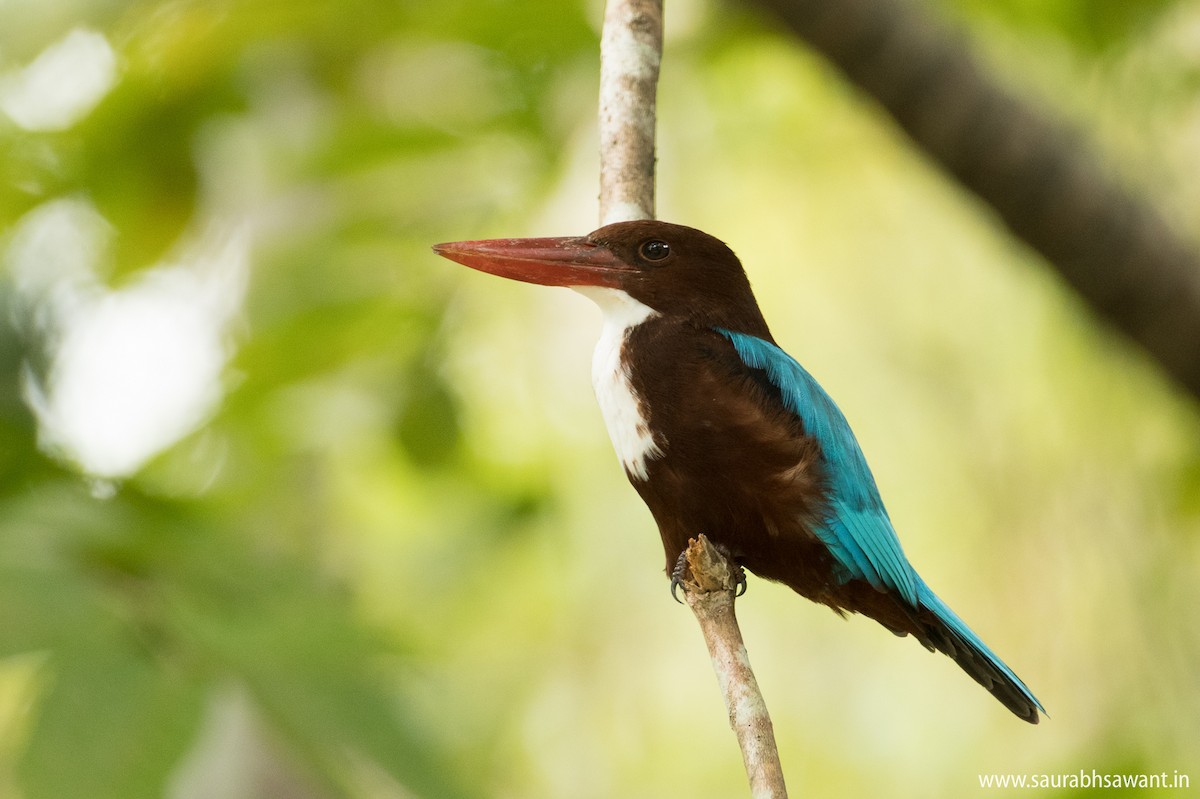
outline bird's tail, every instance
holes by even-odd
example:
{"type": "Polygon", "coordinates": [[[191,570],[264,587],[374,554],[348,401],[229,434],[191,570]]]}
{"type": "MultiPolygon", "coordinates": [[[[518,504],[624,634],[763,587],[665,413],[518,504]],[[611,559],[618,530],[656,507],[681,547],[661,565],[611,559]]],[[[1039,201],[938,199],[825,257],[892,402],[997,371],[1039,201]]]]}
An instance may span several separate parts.
{"type": "Polygon", "coordinates": [[[1039,721],[1038,711],[1046,713],[1040,702],[1016,674],[918,577],[917,595],[922,611],[916,620],[923,629],[928,644],[950,657],[968,674],[1018,717],[1035,725],[1039,721]]]}

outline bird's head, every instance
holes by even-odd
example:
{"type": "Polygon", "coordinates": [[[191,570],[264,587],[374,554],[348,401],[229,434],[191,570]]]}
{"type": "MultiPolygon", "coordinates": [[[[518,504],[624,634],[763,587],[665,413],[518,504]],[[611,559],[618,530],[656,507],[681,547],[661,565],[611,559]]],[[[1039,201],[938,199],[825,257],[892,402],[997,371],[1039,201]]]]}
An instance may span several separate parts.
{"type": "Polygon", "coordinates": [[[687,318],[699,323],[770,338],[740,261],[723,242],[697,229],[653,220],[613,223],[580,237],[509,239],[458,242],[435,245],[433,250],[444,257],[481,271],[529,283],[577,288],[603,305],[610,292],[622,292],[661,314],[687,318]]]}

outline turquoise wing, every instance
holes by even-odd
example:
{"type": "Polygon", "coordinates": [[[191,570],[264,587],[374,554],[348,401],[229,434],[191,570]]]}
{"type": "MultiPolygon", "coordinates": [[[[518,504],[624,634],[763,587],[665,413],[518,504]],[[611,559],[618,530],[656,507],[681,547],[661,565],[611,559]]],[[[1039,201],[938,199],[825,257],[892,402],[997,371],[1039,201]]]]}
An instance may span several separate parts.
{"type": "Polygon", "coordinates": [[[865,580],[879,590],[895,590],[910,606],[919,607],[918,586],[920,580],[905,556],[881,499],[875,481],[851,428],[836,404],[807,371],[778,346],[754,336],[718,329],[733,345],[741,360],[750,368],[761,370],[780,392],[785,406],[800,418],[806,432],[816,439],[822,450],[830,481],[830,513],[815,534],[828,548],[838,564],[838,577],[844,582],[854,579],[865,580]]]}
{"type": "Polygon", "coordinates": [[[995,671],[974,667],[964,652],[956,652],[957,644],[945,650],[971,674],[1011,708],[1019,708],[1006,693],[994,691],[993,677],[1002,680],[1044,713],[1044,708],[1012,670],[924,583],[906,559],[860,448],[843,414],[811,375],[778,346],[753,336],[717,329],[732,343],[745,366],[763,371],[772,385],[780,391],[785,407],[799,416],[807,433],[815,438],[822,449],[831,485],[830,511],[822,526],[814,532],[829,549],[839,567],[837,577],[843,581],[862,579],[878,589],[895,590],[911,607],[928,609],[939,619],[953,639],[965,645],[995,671]]]}

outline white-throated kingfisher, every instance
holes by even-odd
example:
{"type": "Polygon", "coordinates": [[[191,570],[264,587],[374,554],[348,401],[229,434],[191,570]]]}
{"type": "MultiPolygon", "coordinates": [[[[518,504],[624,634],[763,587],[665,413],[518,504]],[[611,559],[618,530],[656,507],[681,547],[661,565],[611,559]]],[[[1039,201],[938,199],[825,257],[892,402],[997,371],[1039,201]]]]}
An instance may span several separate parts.
{"type": "Polygon", "coordinates": [[[927,586],[905,557],[863,454],[843,414],[813,377],[774,342],[739,260],[724,243],[696,229],[656,220],[610,224],[582,237],[488,240],[435,245],[435,253],[475,269],[528,283],[571,287],[595,301],[603,311],[603,328],[593,359],[593,383],[610,437],[627,476],[652,512],[661,533],[668,571],[675,571],[690,538],[702,533],[755,575],[784,583],[803,596],[837,611],[868,615],[899,636],[911,634],[927,648],[945,653],[1019,718],[1036,724],[1043,707],[1013,671],[927,586]]]}

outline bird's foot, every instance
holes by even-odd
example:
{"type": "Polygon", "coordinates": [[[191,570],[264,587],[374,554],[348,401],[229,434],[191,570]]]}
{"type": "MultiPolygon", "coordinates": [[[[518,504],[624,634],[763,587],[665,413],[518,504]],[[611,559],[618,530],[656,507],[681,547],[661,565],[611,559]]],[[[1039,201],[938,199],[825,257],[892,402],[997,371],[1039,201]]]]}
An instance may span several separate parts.
{"type": "Polygon", "coordinates": [[[671,572],[671,577],[670,590],[672,598],[678,603],[683,604],[677,595],[677,588],[678,590],[681,586],[686,594],[688,590],[684,580],[690,571],[687,556],[686,548],[679,556],[671,572]]]}
{"type": "Polygon", "coordinates": [[[735,582],[735,597],[739,597],[746,593],[748,587],[748,583],[745,570],[742,566],[734,561],[734,569],[733,574],[735,582]]]}
{"type": "MultiPolygon", "coordinates": [[[[690,575],[690,569],[687,557],[687,550],[683,550],[679,556],[671,572],[670,592],[676,602],[682,603],[677,594],[677,589],[682,588],[686,594],[688,589],[685,580],[690,575]]],[[[745,570],[737,561],[727,547],[717,543],[716,547],[732,566],[732,574],[735,586],[735,597],[739,597],[746,593],[748,583],[745,570]]]]}

